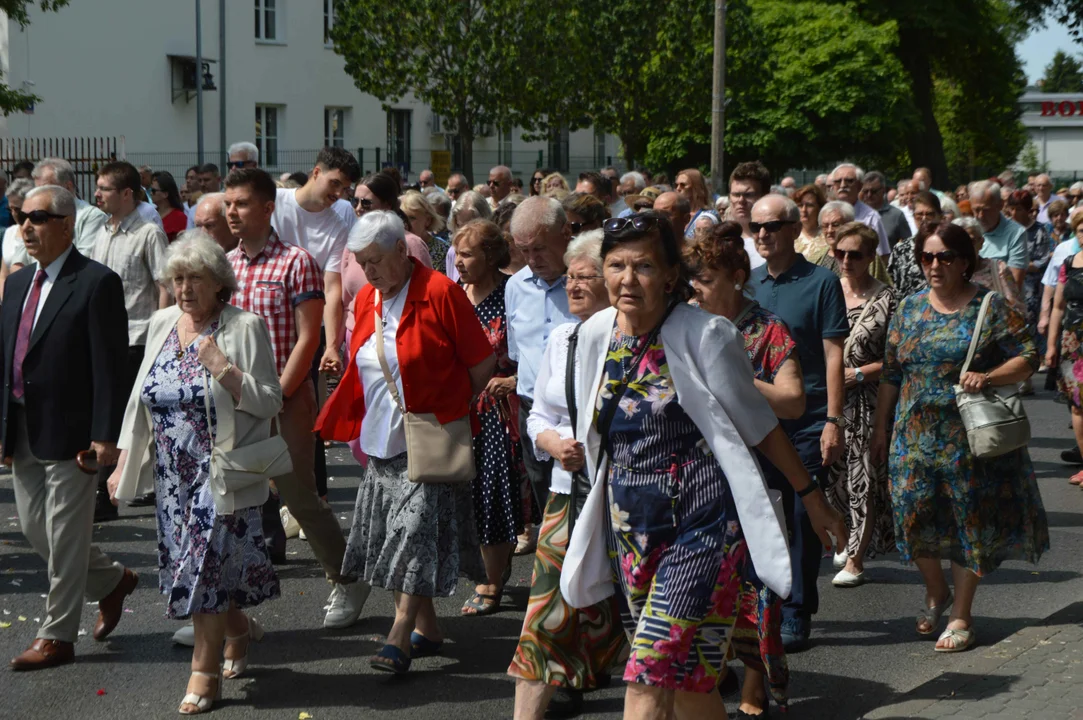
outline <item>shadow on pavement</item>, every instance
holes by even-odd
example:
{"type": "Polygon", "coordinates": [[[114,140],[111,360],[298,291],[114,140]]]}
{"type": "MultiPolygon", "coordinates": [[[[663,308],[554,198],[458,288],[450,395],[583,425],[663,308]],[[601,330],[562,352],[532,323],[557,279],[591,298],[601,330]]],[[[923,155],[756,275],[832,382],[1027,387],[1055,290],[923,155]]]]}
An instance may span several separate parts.
{"type": "Polygon", "coordinates": [[[892,687],[878,682],[837,675],[803,671],[794,674],[791,690],[791,702],[789,716],[803,720],[854,720],[885,703],[885,699],[893,695],[892,687]]]}

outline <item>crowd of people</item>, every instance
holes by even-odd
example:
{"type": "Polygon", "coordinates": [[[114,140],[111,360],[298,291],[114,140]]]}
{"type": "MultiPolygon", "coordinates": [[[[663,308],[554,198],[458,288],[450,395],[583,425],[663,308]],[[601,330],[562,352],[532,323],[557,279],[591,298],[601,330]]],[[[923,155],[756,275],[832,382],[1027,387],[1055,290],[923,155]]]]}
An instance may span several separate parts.
{"type": "Polygon", "coordinates": [[[183,180],[118,160],[97,169],[94,205],[77,198],[72,165],[57,157],[19,168],[8,189],[0,274],[5,458],[10,458],[21,530],[51,570],[46,618],[30,648],[10,663],[14,670],[44,669],[72,661],[83,596],[99,604],[94,639],[110,635],[140,578],[92,545],[92,524],[116,519],[119,501],[156,509],[159,583],[167,618],[185,621],[173,641],[193,647],[192,672],[179,710],[184,715],[210,711],[226,680],[243,676],[264,629],[251,610],[283,592],[276,570],[290,536],[306,539],[332,587],[323,625],[337,629],[356,623],[374,587],[393,592],[394,618],[383,648],[367,661],[376,672],[407,673],[414,659],[441,653],[445,637],[432,599],[453,596],[462,577],[475,586],[460,611],[469,617],[500,612],[514,555],[534,554],[529,603],[508,674],[515,679],[514,716],[520,720],[579,714],[584,694],[620,675],[627,684],[625,718],[725,717],[723,694],[740,692],[739,717],[763,717],[788,703],[788,654],[806,649],[819,602],[818,579],[824,548],[833,548],[833,587],[843,590],[874,581],[865,561],[895,551],[922,572],[914,632],[936,636],[935,652],[963,652],[979,641],[971,606],[981,580],[1010,558],[1036,562],[1049,546],[1048,523],[1025,444],[991,455],[971,448],[956,394],[1027,393],[1041,365],[1068,405],[1083,449],[1083,184],[1058,195],[1044,174],[1016,189],[1011,173],[941,192],[923,167],[893,187],[885,175],[845,163],[803,188],[754,161],[736,165],[720,197],[696,168],[666,176],[608,168],[569,179],[542,168],[523,181],[500,165],[477,187],[456,172],[441,189],[428,169],[409,188],[393,167],[365,176],[350,152],[329,146],[319,153],[310,172],[273,177],[260,167],[257,147],[244,141],[231,147],[225,179],[214,164],[191,167],[183,180]],[[344,533],[327,502],[326,446],[344,442],[364,469],[349,530],[344,533]],[[743,685],[727,665],[744,664],[743,685]]]}

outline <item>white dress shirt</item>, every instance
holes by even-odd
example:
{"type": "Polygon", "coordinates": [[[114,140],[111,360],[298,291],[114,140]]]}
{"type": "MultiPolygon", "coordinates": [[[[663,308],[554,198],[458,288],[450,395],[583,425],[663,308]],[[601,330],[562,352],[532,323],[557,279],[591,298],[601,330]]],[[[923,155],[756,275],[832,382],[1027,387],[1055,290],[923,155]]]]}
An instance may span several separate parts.
{"type": "MultiPolygon", "coordinates": [[[[42,286],[34,318],[34,326],[35,326],[53,286],[65,262],[70,255],[73,246],[69,246],[66,250],[48,265],[44,269],[46,278],[42,286]]],[[[32,278],[31,284],[23,303],[22,307],[24,312],[31,295],[34,281],[32,278]]],[[[34,267],[35,277],[39,266],[35,263],[34,267]]]]}
{"type": "MultiPolygon", "coordinates": [[[[375,341],[377,336],[375,332],[359,349],[354,359],[364,388],[365,412],[359,439],[361,450],[368,456],[383,459],[389,459],[406,451],[406,443],[402,413],[390,392],[378,357],[375,341]]],[[[397,356],[396,335],[410,285],[408,281],[393,298],[383,300],[381,307],[383,322],[384,353],[386,361],[400,398],[405,399],[397,356]]],[[[379,292],[376,303],[380,303],[379,292]]]]}

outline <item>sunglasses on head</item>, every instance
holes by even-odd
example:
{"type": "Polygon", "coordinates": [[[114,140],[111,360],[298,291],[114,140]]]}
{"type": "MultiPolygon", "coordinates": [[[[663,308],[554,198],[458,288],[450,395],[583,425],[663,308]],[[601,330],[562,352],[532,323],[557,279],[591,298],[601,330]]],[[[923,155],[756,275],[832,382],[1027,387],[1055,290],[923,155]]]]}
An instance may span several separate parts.
{"type": "Polygon", "coordinates": [[[932,266],[935,260],[942,266],[949,266],[954,263],[958,256],[957,252],[950,250],[946,250],[938,253],[922,252],[920,258],[922,266],[932,266]]]}
{"type": "Polygon", "coordinates": [[[835,249],[834,254],[835,258],[840,262],[847,259],[858,261],[862,260],[866,257],[862,250],[847,250],[835,249]]]}
{"type": "Polygon", "coordinates": [[[52,219],[64,219],[66,216],[49,212],[44,210],[36,210],[28,212],[19,212],[24,220],[29,220],[32,225],[37,226],[43,225],[52,219]]]}
{"type": "Polygon", "coordinates": [[[633,215],[628,217],[609,218],[603,222],[603,231],[610,234],[619,234],[627,232],[646,232],[658,225],[658,218],[650,215],[633,215]]]}
{"type": "Polygon", "coordinates": [[[762,223],[751,221],[749,223],[749,229],[754,234],[758,234],[762,228],[764,229],[770,234],[777,232],[786,225],[793,224],[794,221],[786,220],[775,220],[762,223]]]}

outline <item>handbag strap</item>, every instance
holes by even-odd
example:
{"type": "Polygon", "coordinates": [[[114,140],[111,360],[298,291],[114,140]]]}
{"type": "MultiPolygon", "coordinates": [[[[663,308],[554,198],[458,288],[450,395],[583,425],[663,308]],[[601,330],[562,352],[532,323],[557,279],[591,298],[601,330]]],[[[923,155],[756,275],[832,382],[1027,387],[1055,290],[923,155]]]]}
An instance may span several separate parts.
{"type": "Polygon", "coordinates": [[[381,294],[376,290],[374,308],[375,340],[376,353],[390,393],[396,405],[402,414],[406,416],[406,410],[398,392],[397,385],[393,378],[385,356],[383,332],[384,328],[382,317],[375,307],[381,305],[381,294]]]}
{"type": "Polygon", "coordinates": [[[997,294],[994,292],[988,292],[983,299],[976,321],[975,326],[965,361],[960,371],[960,377],[968,372],[979,342],[979,338],[992,297],[997,294]]]}
{"type": "Polygon", "coordinates": [[[874,302],[879,293],[869,298],[865,303],[862,310],[854,324],[844,344],[844,359],[849,353],[855,339],[855,334],[853,331],[861,325],[871,311],[874,302]]]}
{"type": "Polygon", "coordinates": [[[573,440],[575,438],[577,423],[577,405],[575,391],[575,380],[574,376],[575,358],[577,350],[578,337],[582,322],[580,322],[574,329],[568,340],[567,356],[565,370],[565,397],[571,424],[573,440]]]}

